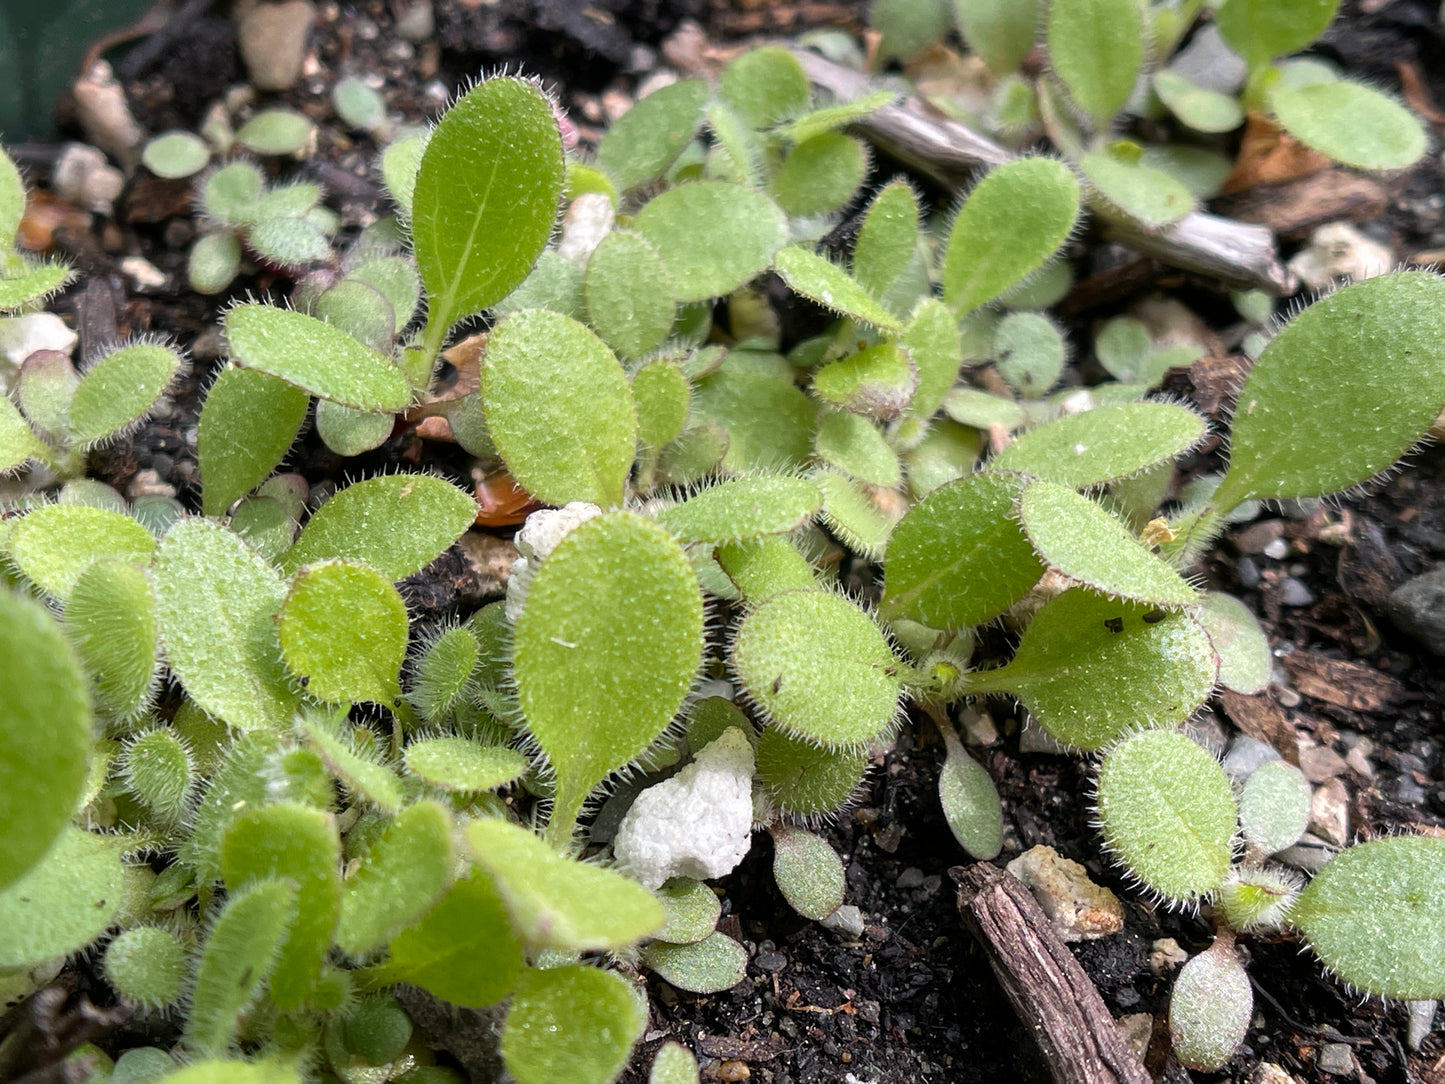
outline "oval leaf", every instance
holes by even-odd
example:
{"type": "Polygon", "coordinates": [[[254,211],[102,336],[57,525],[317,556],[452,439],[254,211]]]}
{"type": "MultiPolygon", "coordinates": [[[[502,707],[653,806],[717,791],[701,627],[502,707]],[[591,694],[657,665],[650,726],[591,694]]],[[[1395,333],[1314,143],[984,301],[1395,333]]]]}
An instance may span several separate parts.
{"type": "Polygon", "coordinates": [[[139,567],[119,561],[96,561],[78,578],[65,609],[65,630],[89,678],[97,708],[124,720],[140,714],[149,703],[154,689],[158,660],[159,633],[153,592],[147,572],[139,567]]]}
{"type": "Polygon", "coordinates": [[[68,598],[80,577],[95,561],[108,559],[146,566],[157,548],[155,538],[144,526],[130,517],[108,509],[75,504],[55,504],[34,508],[21,517],[11,531],[7,546],[9,557],[24,575],[45,592],[63,600],[68,598]]]}
{"type": "Polygon", "coordinates": [[[0,893],[0,968],[28,967],[78,952],[100,936],[114,919],[122,903],[124,872],[116,842],[80,829],[66,828],[48,854],[0,893]]]}
{"type": "Polygon", "coordinates": [[[648,202],[635,217],[635,228],[654,246],[668,267],[673,282],[675,300],[682,302],[708,300],[731,292],[765,270],[788,237],[783,213],[766,196],[739,185],[722,182],[703,181],[678,185],[648,202]]]}
{"type": "Polygon", "coordinates": [[[356,872],[346,879],[335,939],[339,948],[356,957],[379,947],[419,921],[443,895],[451,879],[454,858],[451,840],[452,822],[447,810],[436,802],[420,801],[401,812],[369,849],[356,872]]]}
{"type": "Polygon", "coordinates": [[[136,343],[113,351],[87,369],[75,389],[69,409],[69,437],[72,442],[90,448],[137,422],[151,410],[179,371],[182,359],[176,351],[157,343],[136,343]]]}
{"type": "Polygon", "coordinates": [[[1050,63],[1075,103],[1090,117],[1096,129],[1105,129],[1129,99],[1144,61],[1143,16],[1135,0],[1050,0],[1046,25],[1050,63]]]}
{"type": "Polygon", "coordinates": [[[1247,696],[1260,692],[1268,686],[1272,669],[1272,659],[1267,635],[1254,615],[1240,600],[1221,592],[1209,592],[1204,597],[1196,617],[1207,633],[1220,659],[1219,681],[1224,687],[1247,696]]]}
{"type": "Polygon", "coordinates": [[[846,884],[843,864],[831,846],[818,835],[782,824],[772,831],[775,851],[773,869],[775,881],[791,907],[804,917],[819,920],[826,918],[843,903],[846,884]]]}
{"type": "Polygon", "coordinates": [[[303,389],[257,370],[229,366],[224,368],[210,389],[203,404],[197,436],[198,453],[203,492],[203,510],[206,515],[221,516],[235,501],[263,482],[286,455],[305,419],[311,397],[303,389]]]}
{"type": "Polygon", "coordinates": [[[671,282],[665,265],[650,244],[639,235],[623,230],[613,230],[597,245],[588,261],[583,282],[590,323],[600,336],[624,356],[638,357],[658,347],[672,328],[675,314],[671,282]]]}
{"type": "Polygon", "coordinates": [[[793,291],[811,299],[835,312],[888,331],[902,331],[902,323],[876,300],[842,268],[802,246],[794,245],[781,250],[774,259],[774,268],[793,291]]]}
{"type": "Polygon", "coordinates": [[[788,533],[805,525],[821,509],[822,499],[817,487],[804,479],[782,476],[758,476],[723,482],[706,489],[683,503],[663,510],[656,518],[684,543],[707,542],[718,544],[742,541],[767,535],[788,533]]]}
{"type": "Polygon", "coordinates": [[[1303,144],[1353,168],[1372,170],[1404,169],[1422,158],[1428,144],[1426,133],[1417,118],[1396,101],[1369,87],[1344,80],[1294,87],[1282,82],[1272,90],[1269,101],[1280,123],[1303,144]]]}
{"type": "Polygon", "coordinates": [[[386,576],[362,564],[336,560],[310,564],[297,573],[280,611],[279,628],[280,649],[288,667],[301,678],[309,696],[335,703],[366,701],[388,705],[400,695],[398,675],[406,654],[409,626],[405,603],[386,576]]]}
{"type": "Polygon", "coordinates": [[[545,970],[527,970],[521,975],[509,1007],[501,1039],[501,1054],[509,1073],[520,1084],[554,1084],[560,1080],[575,1084],[608,1084],[621,1073],[646,1024],[645,1003],[619,975],[598,968],[576,965],[545,970]]]}
{"type": "Polygon", "coordinates": [[[996,857],[1002,850],[1002,809],[997,790],[987,771],[966,751],[956,735],[945,731],[946,760],[939,776],[938,791],[944,815],[955,838],[969,855],[978,861],[989,861],[996,857]]]}
{"type": "Polygon", "coordinates": [[[747,954],[742,945],[719,931],[698,942],[678,945],[655,941],[643,947],[642,961],[671,985],[679,989],[700,994],[718,993],[738,985],[746,976],[747,954]]]}
{"type": "Polygon", "coordinates": [[[1022,472],[1080,490],[1121,480],[1182,454],[1202,439],[1208,428],[1203,418],[1184,406],[1155,402],[1135,402],[1104,407],[1061,418],[1020,435],[988,463],[991,468],[1022,472]]]}
{"type": "Polygon", "coordinates": [[[486,746],[467,738],[456,736],[444,736],[411,743],[405,750],[404,761],[408,771],[428,784],[454,793],[472,793],[495,789],[518,779],[528,768],[526,757],[514,750],[499,746],[486,746]]]}
{"type": "Polygon", "coordinates": [[[665,173],[692,139],[698,128],[711,90],[704,79],[688,79],[659,88],[638,101],[611,125],[597,146],[597,164],[624,191],[657,179],[665,173]]]}

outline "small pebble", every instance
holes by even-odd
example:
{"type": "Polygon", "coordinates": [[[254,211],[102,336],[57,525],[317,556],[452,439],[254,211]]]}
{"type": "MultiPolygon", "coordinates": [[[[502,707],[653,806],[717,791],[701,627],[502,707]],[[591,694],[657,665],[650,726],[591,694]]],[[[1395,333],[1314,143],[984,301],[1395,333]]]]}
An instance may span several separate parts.
{"type": "Polygon", "coordinates": [[[1289,551],[1288,544],[1283,538],[1277,538],[1267,544],[1262,551],[1263,555],[1274,560],[1282,560],[1287,556],[1289,551]]]}
{"type": "Polygon", "coordinates": [[[1088,940],[1106,936],[1122,929],[1124,920],[1122,904],[1110,890],[1094,883],[1083,865],[1061,857],[1052,847],[1040,845],[1032,848],[1006,865],[1007,871],[1028,887],[1064,941],[1088,940]]]}
{"type": "Polygon", "coordinates": [[[1152,944],[1148,960],[1149,970],[1156,976],[1160,976],[1179,967],[1189,959],[1189,953],[1181,947],[1174,938],[1159,938],[1152,944]]]}
{"type": "Polygon", "coordinates": [[[1295,1078],[1286,1070],[1273,1062],[1261,1062],[1250,1075],[1248,1084],[1297,1084],[1295,1078]]]}
{"type": "Polygon", "coordinates": [[[435,15],[432,0],[414,0],[402,8],[396,18],[395,29],[398,36],[407,41],[415,43],[425,42],[431,38],[435,29],[435,15]]]}
{"type": "Polygon", "coordinates": [[[895,853],[900,845],[905,831],[903,826],[899,821],[894,821],[874,834],[874,840],[880,849],[888,853],[895,853]]]}
{"type": "Polygon", "coordinates": [[[1286,577],[1280,581],[1281,601],[1284,605],[1295,607],[1302,607],[1312,605],[1315,600],[1314,596],[1304,584],[1294,577],[1286,577]]]}
{"type": "Polygon", "coordinates": [[[779,953],[771,952],[758,955],[754,961],[758,969],[770,973],[779,972],[787,966],[787,958],[779,953]]]}
{"type": "Polygon", "coordinates": [[[1262,579],[1261,574],[1257,565],[1251,557],[1241,557],[1236,567],[1236,576],[1241,586],[1248,588],[1253,588],[1258,586],[1262,579]]]}
{"type": "Polygon", "coordinates": [[[856,905],[846,904],[837,908],[832,914],[821,920],[820,925],[839,933],[852,940],[857,940],[863,936],[865,926],[860,909],[856,905]]]}
{"type": "Polygon", "coordinates": [[[1284,520],[1270,519],[1253,523],[1235,532],[1232,536],[1233,545],[1242,554],[1254,554],[1265,553],[1272,544],[1282,541],[1285,528],[1284,520]]]}
{"type": "Polygon", "coordinates": [[[57,161],[52,176],[55,191],[65,200],[99,214],[112,215],[115,201],[125,186],[125,177],[120,171],[109,165],[103,152],[95,147],[79,143],[66,144],[57,161]]]}
{"type": "Polygon", "coordinates": [[[1307,832],[1297,843],[1273,856],[1285,864],[1311,874],[1318,873],[1335,854],[1335,849],[1327,841],[1307,832]]]}
{"type": "Polygon", "coordinates": [[[1408,1015],[1408,1025],[1406,1043],[1410,1050],[1418,1052],[1432,1029],[1438,1004],[1435,999],[1407,1002],[1408,1015]]]}
{"type": "Polygon", "coordinates": [[[1437,655],[1445,655],[1445,566],[1408,580],[1390,593],[1386,607],[1387,613],[1397,628],[1413,637],[1437,655]]]}
{"type": "Polygon", "coordinates": [[[1261,765],[1272,760],[1281,759],[1281,755],[1273,746],[1246,735],[1239,735],[1234,740],[1222,764],[1224,771],[1231,779],[1241,782],[1247,779],[1261,765]]]}
{"type": "Polygon", "coordinates": [[[1320,784],[1342,774],[1348,766],[1346,760],[1327,746],[1313,746],[1301,749],[1299,766],[1305,777],[1311,784],[1320,784]]]}
{"type": "Polygon", "coordinates": [[[278,91],[290,89],[301,75],[309,44],[310,32],[316,16],[315,7],[307,0],[286,0],[276,4],[258,4],[241,16],[237,29],[237,42],[252,83],[260,91],[278,91]]]}
{"type": "Polygon", "coordinates": [[[924,878],[923,872],[918,867],[907,867],[897,878],[896,884],[899,889],[911,889],[919,887],[923,884],[924,878]]]}
{"type": "Polygon", "coordinates": [[[1400,775],[1393,783],[1394,800],[1403,805],[1423,805],[1426,799],[1426,790],[1411,777],[1407,775],[1400,775]]]}
{"type": "Polygon", "coordinates": [[[1326,1043],[1319,1048],[1318,1065],[1321,1072],[1340,1076],[1353,1075],[1355,1068],[1353,1053],[1350,1046],[1344,1043],[1326,1043]]]}
{"type": "Polygon", "coordinates": [[[1275,700],[1284,708],[1297,708],[1302,702],[1302,697],[1297,691],[1285,686],[1277,686],[1274,691],[1275,700]]]}
{"type": "Polygon", "coordinates": [[[1349,839],[1349,796],[1344,784],[1338,777],[1329,780],[1315,790],[1311,802],[1309,830],[1327,842],[1338,847],[1344,847],[1349,839]]]}

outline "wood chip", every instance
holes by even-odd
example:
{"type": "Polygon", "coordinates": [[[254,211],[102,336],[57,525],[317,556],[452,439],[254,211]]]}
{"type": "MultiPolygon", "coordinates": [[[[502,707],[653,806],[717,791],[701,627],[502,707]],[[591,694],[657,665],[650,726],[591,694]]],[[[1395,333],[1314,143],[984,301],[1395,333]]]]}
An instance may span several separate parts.
{"type": "Polygon", "coordinates": [[[1300,758],[1297,734],[1284,710],[1268,695],[1246,695],[1225,689],[1216,694],[1220,705],[1233,723],[1248,736],[1272,746],[1291,764],[1299,766],[1300,758]]]}
{"type": "Polygon", "coordinates": [[[1267,225],[1283,238],[1302,239],[1320,225],[1341,220],[1361,222],[1379,218],[1388,207],[1388,195],[1384,187],[1376,181],[1339,168],[1329,168],[1300,179],[1284,183],[1254,185],[1243,191],[1220,199],[1215,205],[1218,212],[1241,221],[1267,225]]]}
{"type": "Polygon", "coordinates": [[[1331,164],[1326,156],[1307,148],[1275,122],[1262,114],[1250,111],[1234,170],[1224,183],[1222,190],[1225,194],[1241,191],[1260,184],[1277,184],[1298,179],[1323,170],[1331,164]]]}
{"type": "Polygon", "coordinates": [[[1328,659],[1310,652],[1297,651],[1283,658],[1283,663],[1290,674],[1296,689],[1302,694],[1335,706],[1361,712],[1378,711],[1404,696],[1405,688],[1398,680],[1367,665],[1343,660],[1328,659]]]}

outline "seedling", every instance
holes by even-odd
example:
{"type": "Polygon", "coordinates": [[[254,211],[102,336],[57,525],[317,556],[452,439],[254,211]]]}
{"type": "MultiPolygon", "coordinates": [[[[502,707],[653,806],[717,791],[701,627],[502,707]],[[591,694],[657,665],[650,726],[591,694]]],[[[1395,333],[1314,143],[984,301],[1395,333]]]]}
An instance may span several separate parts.
{"type": "MultiPolygon", "coordinates": [[[[947,755],[938,789],[952,831],[974,856],[1002,847],[1002,808],[989,777],[951,730],[948,707],[970,697],[1011,694],[1060,742],[1103,756],[1097,785],[1106,848],[1149,893],[1176,903],[1214,901],[1217,946],[1182,978],[1173,1021],[1180,1049],[1196,1065],[1227,1059],[1241,1033],[1233,932],[1287,923],[1350,985],[1420,1000],[1445,994],[1440,840],[1389,838],[1349,849],[1302,890],[1265,860],[1299,836],[1299,779],[1271,768],[1235,794],[1212,758],[1177,730],[1219,684],[1257,690],[1269,674],[1257,624],[1183,574],[1244,501],[1323,495],[1364,484],[1405,455],[1445,406],[1445,280],[1421,271],[1388,275],[1342,289],[1299,314],[1270,342],[1240,392],[1230,461],[1220,482],[1194,505],[1160,514],[1175,459],[1198,445],[1207,423],[1186,407],[1145,398],[1168,355],[1131,324],[1104,330],[1100,358],[1119,382],[1054,393],[1068,345],[1059,327],[1038,311],[1068,288],[1059,255],[1091,185],[1101,191],[1144,161],[1123,146],[1080,166],[1026,156],[984,175],[950,221],[929,230],[915,193],[894,181],[869,197],[846,266],[815,251],[835,212],[859,198],[869,155],[848,124],[892,95],[817,104],[791,53],[771,46],[738,58],[718,85],[684,79],[644,100],[603,138],[594,162],[566,154],[552,103],[528,80],[498,76],[468,90],[428,134],[405,134],[383,153],[381,169],[409,234],[367,235],[338,259],[316,214],[319,192],[301,184],[268,188],[245,161],[224,165],[202,182],[206,213],[265,259],[277,236],[304,237],[326,267],[301,279],[291,309],[249,299],[224,313],[229,358],[206,394],[199,432],[200,514],[142,512],[77,476],[53,505],[31,496],[3,521],[1,542],[15,587],[0,595],[0,685],[18,690],[0,718],[0,968],[29,969],[121,931],[105,948],[104,970],[120,994],[142,1007],[187,1006],[176,1081],[292,1078],[301,1059],[322,1058],[338,1074],[376,1066],[405,1048],[411,1024],[388,990],[405,982],[472,1007],[507,1004],[500,1056],[518,1081],[612,1081],[643,1031],[646,1011],[634,989],[599,953],[637,958],[676,987],[720,991],[744,978],[744,946],[716,930],[719,903],[690,873],[667,865],[676,820],[636,805],[615,865],[582,860],[590,814],[618,778],[691,759],[673,787],[717,782],[741,853],[753,828],[768,831],[783,894],[802,915],[824,918],[844,900],[842,864],[809,830],[850,802],[914,702],[939,723],[947,755]],[[461,442],[531,496],[555,507],[527,524],[506,602],[424,631],[414,626],[396,584],[426,568],[473,525],[474,498],[448,479],[418,472],[359,478],[308,515],[303,482],[277,472],[314,402],[318,431],[335,450],[356,455],[384,439],[416,397],[431,394],[444,348],[459,323],[490,319],[478,386],[444,414],[461,442]],[[750,287],[769,269],[836,317],[822,333],[780,352],[777,324],[750,287]],[[626,223],[584,245],[550,244],[562,193],[614,205],[626,223]],[[884,587],[875,613],[834,582],[829,538],[879,562],[884,587]],[[1017,648],[1005,666],[976,668],[973,629],[1003,619],[1018,630],[1017,648]],[[963,359],[994,362],[1020,398],[958,383],[963,359]],[[726,298],[732,332],[710,343],[715,301],[726,298]],[[630,854],[656,891],[624,875],[630,854]],[[156,876],[139,856],[174,856],[156,876]]],[[[185,362],[156,344],[124,346],[76,378],[64,355],[27,358],[0,442],[7,471],[34,461],[79,476],[83,450],[134,425],[185,362]]],[[[1107,4],[1097,25],[1060,0],[1049,9],[1057,85],[1040,85],[1046,116],[1064,93],[1101,133],[1130,98],[1143,34],[1133,0],[1107,4]]],[[[978,5],[963,29],[996,71],[1009,72],[1033,41],[1014,5],[978,5]]],[[[7,248],[4,283],[32,307],[47,287],[7,248]]],[[[9,238],[22,189],[0,168],[0,235],[9,238]]],[[[685,1052],[659,1056],[653,1079],[695,1079],[685,1052]]]]}

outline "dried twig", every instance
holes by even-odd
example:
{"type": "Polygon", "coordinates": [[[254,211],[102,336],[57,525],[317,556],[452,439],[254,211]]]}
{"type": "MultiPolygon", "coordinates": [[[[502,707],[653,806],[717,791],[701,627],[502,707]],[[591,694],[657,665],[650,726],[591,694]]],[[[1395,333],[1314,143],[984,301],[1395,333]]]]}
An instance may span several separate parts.
{"type": "MultiPolygon", "coordinates": [[[[1105,236],[1176,267],[1206,274],[1236,286],[1255,287],[1282,295],[1294,292],[1298,282],[1278,258],[1272,232],[1267,228],[1195,211],[1172,225],[1152,232],[1113,221],[1104,223],[1105,236]]],[[[1015,157],[1011,151],[954,120],[939,116],[918,97],[906,95],[857,124],[858,131],[891,156],[950,189],[962,188],[980,168],[999,164],[1015,157]]],[[[875,81],[866,75],[838,65],[811,51],[794,50],[811,81],[840,100],[852,100],[878,87],[875,81]]]]}
{"type": "Polygon", "coordinates": [[[993,970],[1016,1012],[1035,1038],[1055,1084],[1152,1084],[1143,1063],[1128,1049],[1096,989],[1023,884],[991,864],[981,863],[948,870],[958,887],[958,904],[963,920],[985,950],[993,970]]]}

